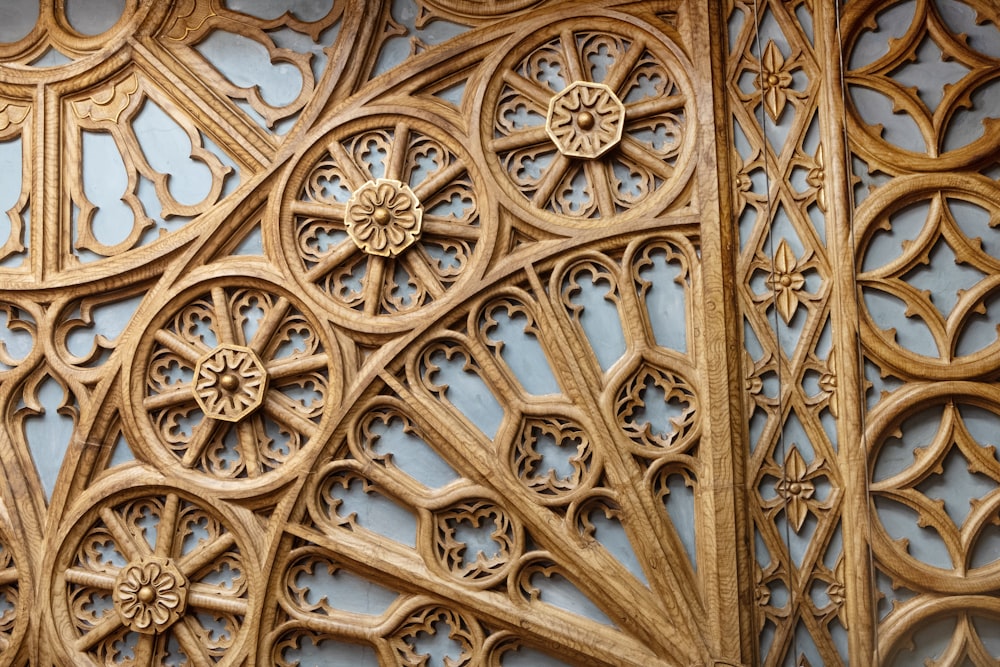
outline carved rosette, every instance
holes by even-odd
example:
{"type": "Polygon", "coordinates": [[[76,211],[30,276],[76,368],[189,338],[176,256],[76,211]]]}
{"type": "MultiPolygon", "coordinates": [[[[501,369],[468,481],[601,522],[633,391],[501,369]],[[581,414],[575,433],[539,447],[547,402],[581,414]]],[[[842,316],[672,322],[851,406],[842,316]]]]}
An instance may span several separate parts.
{"type": "Polygon", "coordinates": [[[434,122],[404,115],[359,117],[355,114],[318,137],[299,159],[284,187],[281,213],[274,222],[289,270],[305,291],[332,312],[338,324],[357,330],[385,333],[388,329],[404,329],[442,303],[452,287],[473,274],[494,233],[487,216],[492,212],[478,186],[479,174],[466,148],[469,139],[442,131],[449,123],[441,118],[434,122]]]}
{"type": "Polygon", "coordinates": [[[132,398],[128,401],[125,424],[129,443],[160,468],[184,475],[194,472],[217,481],[230,481],[232,490],[249,493],[271,483],[280,483],[280,471],[304,449],[320,438],[328,423],[326,407],[338,398],[341,384],[337,346],[329,344],[324,326],[310,314],[304,303],[274,283],[261,279],[267,272],[262,266],[259,277],[213,275],[203,284],[196,276],[194,288],[180,286],[178,293],[149,323],[130,369],[132,398]]]}
{"type": "Polygon", "coordinates": [[[386,257],[397,256],[416,241],[420,234],[423,211],[415,194],[406,184],[391,179],[377,179],[367,182],[352,194],[348,202],[345,223],[348,234],[358,247],[369,254],[386,257]]]}
{"type": "Polygon", "coordinates": [[[267,373],[255,352],[247,347],[223,344],[199,360],[195,368],[196,381],[193,390],[197,402],[207,417],[233,422],[239,421],[259,407],[263,399],[267,384],[267,373]]]}
{"type": "Polygon", "coordinates": [[[123,651],[134,655],[134,665],[160,664],[162,656],[181,650],[191,664],[243,664],[249,620],[255,616],[257,564],[253,543],[246,538],[237,516],[224,506],[212,504],[193,493],[179,487],[137,486],[132,475],[113,475],[92,490],[98,499],[67,512],[73,520],[53,560],[49,562],[53,610],[48,620],[59,664],[90,665],[115,664],[123,651]]]}
{"type": "Polygon", "coordinates": [[[680,52],[667,36],[652,27],[636,23],[623,24],[608,16],[589,16],[531,26],[497,64],[481,101],[481,139],[484,156],[497,182],[530,222],[590,227],[663,209],[680,193],[690,169],[693,99],[680,52]]]}
{"type": "Polygon", "coordinates": [[[622,136],[625,107],[608,85],[585,82],[574,82],[550,100],[546,121],[546,132],[564,156],[593,159],[600,157],[618,144],[622,136]]]}
{"type": "Polygon", "coordinates": [[[187,580],[170,560],[161,557],[151,556],[130,564],[121,570],[114,583],[113,596],[115,608],[123,623],[132,630],[142,633],[160,633],[179,619],[185,610],[187,595],[187,580]]]}

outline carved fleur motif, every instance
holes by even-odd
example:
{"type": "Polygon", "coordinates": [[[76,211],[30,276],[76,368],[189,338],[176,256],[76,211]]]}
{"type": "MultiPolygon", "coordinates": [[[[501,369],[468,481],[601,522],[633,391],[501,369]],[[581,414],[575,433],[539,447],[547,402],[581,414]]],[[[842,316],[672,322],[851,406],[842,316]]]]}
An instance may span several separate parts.
{"type": "Polygon", "coordinates": [[[778,311],[786,324],[790,323],[799,305],[799,293],[806,282],[802,272],[798,270],[798,263],[792,250],[786,239],[782,239],[775,252],[772,273],[767,280],[767,286],[772,290],[778,311]]]}
{"type": "Polygon", "coordinates": [[[792,82],[791,69],[773,40],[766,45],[760,64],[760,75],[756,83],[763,95],[764,106],[771,119],[776,122],[781,116],[787,101],[787,94],[792,82]]]}
{"type": "Polygon", "coordinates": [[[818,386],[823,393],[831,398],[828,404],[828,408],[833,418],[838,416],[837,404],[833,397],[836,392],[837,386],[837,382],[835,358],[835,350],[831,350],[826,361],[826,368],[818,380],[818,386]]]}
{"type": "Polygon", "coordinates": [[[618,144],[621,140],[625,115],[625,107],[610,88],[603,84],[577,81],[550,99],[546,123],[546,131],[560,152],[566,156],[591,159],[599,157],[618,144]]]}
{"type": "Polygon", "coordinates": [[[151,634],[162,632],[179,618],[185,611],[187,592],[187,581],[168,558],[151,556],[123,567],[116,580],[113,595],[115,608],[122,622],[132,630],[140,633],[151,634]]]}
{"type": "Polygon", "coordinates": [[[845,602],[846,598],[846,588],[844,574],[844,558],[841,556],[836,565],[833,573],[834,577],[834,581],[828,585],[826,592],[831,603],[837,607],[837,615],[843,627],[847,628],[847,623],[845,602]]]}
{"type": "Polygon", "coordinates": [[[823,148],[822,144],[820,144],[814,157],[814,165],[808,170],[805,181],[811,187],[817,189],[817,197],[816,201],[821,211],[826,212],[827,208],[826,197],[824,186],[825,174],[823,148]]]}
{"type": "Polygon", "coordinates": [[[224,344],[216,348],[198,362],[195,372],[197,379],[193,389],[197,402],[208,417],[234,422],[241,420],[261,405],[267,382],[267,374],[261,361],[251,349],[236,345],[224,344]]]}
{"type": "Polygon", "coordinates": [[[808,512],[808,502],[813,496],[815,492],[815,486],[809,477],[810,472],[806,463],[797,448],[793,445],[786,457],[784,464],[784,476],[776,482],[775,489],[778,494],[786,503],[786,513],[789,521],[796,532],[800,531],[808,512]]]}
{"type": "Polygon", "coordinates": [[[385,257],[396,256],[415,242],[420,235],[423,211],[415,194],[405,183],[390,179],[378,179],[366,183],[355,191],[348,202],[345,222],[348,234],[357,246],[366,253],[385,257]]]}

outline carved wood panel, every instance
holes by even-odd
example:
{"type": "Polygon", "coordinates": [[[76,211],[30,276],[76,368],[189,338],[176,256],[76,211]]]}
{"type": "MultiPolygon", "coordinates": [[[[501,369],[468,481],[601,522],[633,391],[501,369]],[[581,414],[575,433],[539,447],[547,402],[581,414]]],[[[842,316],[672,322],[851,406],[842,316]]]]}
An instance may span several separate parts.
{"type": "Polygon", "coordinates": [[[0,194],[6,214],[0,235],[0,665],[576,665],[903,664],[915,658],[984,665],[996,660],[995,554],[999,468],[989,437],[994,406],[996,150],[990,107],[1000,74],[996,9],[986,2],[645,1],[443,0],[294,2],[230,0],[98,3],[21,2],[0,31],[0,194]]]}

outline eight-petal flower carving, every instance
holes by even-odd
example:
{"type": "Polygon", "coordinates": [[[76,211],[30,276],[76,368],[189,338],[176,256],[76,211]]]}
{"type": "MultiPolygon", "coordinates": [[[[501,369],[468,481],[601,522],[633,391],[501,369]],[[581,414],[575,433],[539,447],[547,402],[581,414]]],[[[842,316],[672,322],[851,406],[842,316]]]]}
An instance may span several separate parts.
{"type": "Polygon", "coordinates": [[[385,257],[396,256],[412,244],[419,237],[423,212],[417,197],[407,185],[399,181],[380,178],[366,183],[353,193],[349,201],[345,222],[348,234],[359,248],[368,253],[385,257]]]}
{"type": "Polygon", "coordinates": [[[122,622],[134,631],[147,634],[161,632],[174,622],[184,613],[187,591],[187,580],[167,558],[151,556],[137,562],[131,563],[119,573],[113,593],[115,608],[122,622]]]}

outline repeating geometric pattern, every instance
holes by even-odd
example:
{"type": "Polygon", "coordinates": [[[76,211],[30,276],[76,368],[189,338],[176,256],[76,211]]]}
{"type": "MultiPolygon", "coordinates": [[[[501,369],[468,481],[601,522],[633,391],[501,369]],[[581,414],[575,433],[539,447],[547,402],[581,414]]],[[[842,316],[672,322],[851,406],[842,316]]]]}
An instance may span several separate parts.
{"type": "Polygon", "coordinates": [[[640,2],[397,0],[123,2],[123,9],[47,0],[11,13],[0,27],[0,492],[0,665],[616,665],[991,664],[996,661],[1000,469],[994,450],[999,259],[996,113],[1000,14],[988,0],[640,2]]]}

